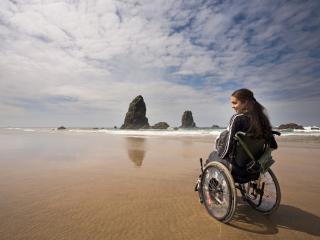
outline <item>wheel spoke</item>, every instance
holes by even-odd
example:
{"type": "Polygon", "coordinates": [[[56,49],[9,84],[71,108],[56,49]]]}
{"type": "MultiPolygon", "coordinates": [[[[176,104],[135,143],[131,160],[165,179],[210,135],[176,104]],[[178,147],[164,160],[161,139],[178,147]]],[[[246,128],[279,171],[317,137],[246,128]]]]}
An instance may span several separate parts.
{"type": "Polygon", "coordinates": [[[229,178],[232,178],[230,172],[224,173],[228,170],[221,169],[218,167],[208,167],[204,172],[203,180],[202,184],[202,194],[205,205],[210,215],[222,221],[226,218],[233,215],[235,204],[231,203],[236,200],[230,200],[236,197],[235,190],[233,196],[231,193],[230,184],[227,178],[227,174],[229,174],[229,178]],[[233,213],[230,216],[230,211],[233,213]]]}

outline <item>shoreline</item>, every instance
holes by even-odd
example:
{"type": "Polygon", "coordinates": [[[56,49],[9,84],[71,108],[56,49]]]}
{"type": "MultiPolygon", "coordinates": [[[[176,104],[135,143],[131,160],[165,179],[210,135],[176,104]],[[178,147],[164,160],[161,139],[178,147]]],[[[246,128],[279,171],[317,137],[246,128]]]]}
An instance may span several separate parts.
{"type": "MultiPolygon", "coordinates": [[[[77,136],[81,137],[86,136],[90,137],[97,136],[107,138],[111,137],[120,138],[124,137],[131,138],[159,139],[175,139],[179,141],[185,139],[189,141],[194,141],[206,143],[210,143],[214,145],[216,139],[219,135],[219,132],[211,133],[206,132],[204,133],[200,132],[194,133],[194,131],[166,131],[160,130],[152,131],[120,130],[113,131],[109,132],[104,131],[78,130],[50,130],[46,129],[38,131],[35,131],[30,129],[6,130],[0,129],[0,135],[32,135],[41,137],[42,136],[64,136],[68,137],[77,136]]],[[[302,147],[307,148],[317,147],[318,144],[320,144],[320,136],[306,135],[287,135],[275,136],[276,142],[281,146],[288,146],[288,145],[300,148],[302,147]]]]}
{"type": "MultiPolygon", "coordinates": [[[[151,129],[142,129],[136,130],[132,129],[128,130],[120,129],[102,129],[80,128],[70,128],[63,130],[59,130],[52,128],[0,128],[0,133],[20,132],[31,133],[73,134],[96,134],[132,136],[151,137],[181,137],[212,138],[216,138],[221,132],[225,130],[224,128],[214,129],[207,128],[199,129],[176,129],[178,130],[171,129],[167,130],[151,129]]],[[[307,131],[303,132],[299,131],[293,132],[282,131],[280,136],[274,136],[278,139],[292,141],[297,141],[301,138],[306,139],[308,142],[313,141],[320,142],[320,131],[307,131]]]]}

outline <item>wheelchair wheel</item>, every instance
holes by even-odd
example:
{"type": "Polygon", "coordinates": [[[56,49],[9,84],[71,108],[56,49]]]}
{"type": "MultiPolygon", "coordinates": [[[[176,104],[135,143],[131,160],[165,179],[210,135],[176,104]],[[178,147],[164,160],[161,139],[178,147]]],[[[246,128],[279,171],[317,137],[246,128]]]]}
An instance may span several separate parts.
{"type": "Polygon", "coordinates": [[[199,189],[200,191],[201,198],[209,214],[216,219],[225,223],[229,222],[232,218],[234,214],[236,205],[236,193],[234,181],[229,171],[222,163],[218,162],[213,162],[208,164],[204,170],[202,175],[199,189]]]}
{"type": "Polygon", "coordinates": [[[279,184],[277,179],[275,175],[270,168],[266,173],[262,174],[262,172],[258,180],[249,182],[241,185],[242,190],[241,192],[243,196],[250,206],[252,206],[256,210],[262,213],[267,215],[273,213],[279,206],[281,198],[281,193],[279,184]]]}

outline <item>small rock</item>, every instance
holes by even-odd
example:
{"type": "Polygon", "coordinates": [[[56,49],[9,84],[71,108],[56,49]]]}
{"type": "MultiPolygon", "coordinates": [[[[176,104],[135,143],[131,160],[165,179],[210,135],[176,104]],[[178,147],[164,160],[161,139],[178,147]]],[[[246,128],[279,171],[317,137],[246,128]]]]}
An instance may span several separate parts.
{"type": "Polygon", "coordinates": [[[154,129],[166,129],[170,126],[165,122],[159,122],[157,123],[150,128],[154,129]]]}
{"type": "Polygon", "coordinates": [[[299,125],[295,123],[289,123],[285,124],[281,124],[278,128],[279,129],[299,129],[303,130],[304,129],[303,126],[299,125]]]}

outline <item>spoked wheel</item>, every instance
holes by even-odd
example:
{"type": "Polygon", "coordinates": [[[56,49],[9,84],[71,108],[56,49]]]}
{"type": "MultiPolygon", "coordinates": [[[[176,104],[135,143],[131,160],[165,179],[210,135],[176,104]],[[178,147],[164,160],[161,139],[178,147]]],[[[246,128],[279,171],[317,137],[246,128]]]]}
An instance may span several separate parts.
{"type": "Polygon", "coordinates": [[[262,174],[262,172],[258,180],[249,182],[244,184],[240,184],[242,189],[241,192],[243,196],[250,206],[251,206],[256,210],[264,214],[270,214],[274,212],[279,206],[281,198],[281,194],[280,187],[278,181],[276,177],[270,168],[266,173],[262,174]]]}
{"type": "Polygon", "coordinates": [[[234,181],[229,171],[222,163],[218,162],[211,162],[204,170],[201,179],[200,187],[200,191],[201,197],[206,208],[209,214],[216,219],[225,223],[229,222],[232,218],[234,214],[236,205],[236,193],[234,181]]]}

